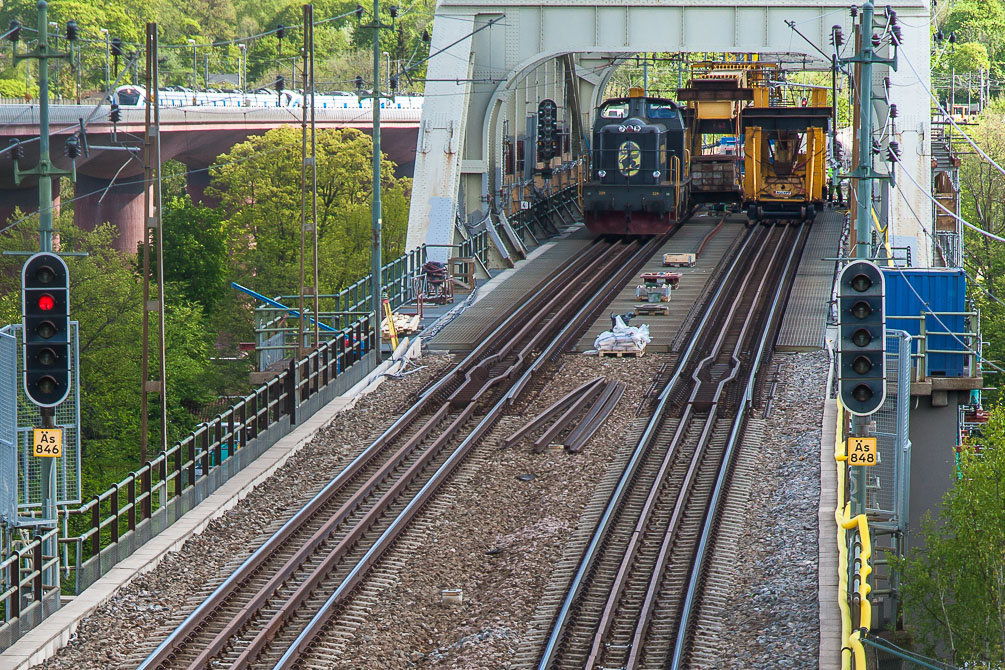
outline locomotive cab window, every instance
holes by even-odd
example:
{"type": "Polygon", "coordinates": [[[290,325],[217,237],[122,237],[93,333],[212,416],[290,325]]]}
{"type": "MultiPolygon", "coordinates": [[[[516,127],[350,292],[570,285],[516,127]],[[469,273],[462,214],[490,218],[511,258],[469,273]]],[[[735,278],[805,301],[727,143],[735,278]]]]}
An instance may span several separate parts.
{"type": "Polygon", "coordinates": [[[677,117],[677,112],[674,103],[667,101],[653,101],[648,103],[647,116],[652,119],[672,119],[677,117]]]}
{"type": "Polygon", "coordinates": [[[604,119],[624,119],[628,114],[629,106],[629,102],[625,100],[621,101],[614,101],[606,104],[601,107],[599,112],[599,116],[604,119]]]}

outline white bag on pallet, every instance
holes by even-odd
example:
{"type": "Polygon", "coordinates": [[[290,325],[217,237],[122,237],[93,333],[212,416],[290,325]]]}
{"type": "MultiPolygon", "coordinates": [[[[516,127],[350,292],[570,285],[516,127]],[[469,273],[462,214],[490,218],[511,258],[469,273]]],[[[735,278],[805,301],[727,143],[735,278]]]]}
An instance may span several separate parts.
{"type": "Polygon", "coordinates": [[[620,316],[615,318],[615,327],[611,330],[602,332],[595,340],[593,347],[599,351],[642,351],[651,340],[647,323],[636,327],[626,326],[620,316]]]}

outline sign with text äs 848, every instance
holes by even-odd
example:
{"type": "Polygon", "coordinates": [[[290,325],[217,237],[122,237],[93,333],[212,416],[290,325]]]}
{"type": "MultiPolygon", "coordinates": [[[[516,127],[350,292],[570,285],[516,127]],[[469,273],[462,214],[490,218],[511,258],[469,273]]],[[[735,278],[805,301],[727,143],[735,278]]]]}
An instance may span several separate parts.
{"type": "Polygon", "coordinates": [[[851,466],[873,466],[878,464],[877,437],[850,437],[847,441],[847,463],[851,466]]]}

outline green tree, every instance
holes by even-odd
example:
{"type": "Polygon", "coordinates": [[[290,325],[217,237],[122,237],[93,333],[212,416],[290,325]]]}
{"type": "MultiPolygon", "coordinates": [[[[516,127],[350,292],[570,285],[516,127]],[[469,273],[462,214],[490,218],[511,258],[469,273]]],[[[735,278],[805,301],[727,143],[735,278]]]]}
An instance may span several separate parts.
{"type": "MultiPolygon", "coordinates": [[[[962,217],[983,230],[1000,237],[1005,237],[1005,176],[994,166],[975,153],[964,151],[959,175],[962,217]]],[[[971,229],[964,228],[964,266],[970,275],[988,292],[997,296],[1005,296],[1005,244],[971,229]]],[[[970,134],[981,148],[999,164],[1005,164],[1005,123],[1002,119],[1002,106],[996,106],[988,110],[978,119],[977,126],[969,129],[970,134]]],[[[1005,307],[982,291],[975,290],[970,293],[981,309],[982,331],[989,343],[990,353],[985,353],[991,358],[999,358],[1005,349],[1005,307]]]]}
{"type": "MultiPolygon", "coordinates": [[[[235,146],[229,154],[220,159],[222,166],[214,169],[212,193],[221,198],[220,208],[229,221],[229,257],[236,280],[270,296],[296,293],[299,281],[301,191],[300,186],[300,132],[293,128],[279,128],[235,146]]],[[[324,130],[318,134],[318,220],[320,289],[326,293],[334,293],[367,272],[369,267],[370,205],[372,198],[371,160],[372,142],[369,136],[355,129],[324,130]]],[[[385,253],[390,257],[401,253],[407,221],[407,208],[402,206],[409,194],[410,180],[394,179],[394,164],[386,158],[382,163],[382,182],[388,206],[384,214],[385,253]]]]}
{"type": "MultiPolygon", "coordinates": [[[[981,67],[981,59],[974,57],[978,50],[973,47],[964,50],[962,45],[969,44],[984,46],[990,60],[985,67],[990,64],[997,77],[1002,75],[1002,60],[1005,55],[1005,5],[999,0],[959,0],[951,5],[940,26],[944,34],[956,33],[957,41],[956,50],[968,52],[972,55],[959,64],[981,67]]],[[[938,65],[947,68],[952,65],[952,59],[946,59],[938,65]]]]}
{"type": "Polygon", "coordinates": [[[164,258],[165,265],[164,276],[166,282],[175,286],[178,297],[189,303],[199,303],[207,314],[213,313],[227,287],[228,266],[226,244],[226,233],[222,214],[217,210],[199,205],[194,205],[186,198],[174,197],[165,204],[163,212],[164,258]]]}
{"type": "Polygon", "coordinates": [[[927,654],[945,653],[948,663],[977,668],[1001,667],[1005,661],[1005,408],[997,406],[980,438],[983,448],[980,454],[965,449],[961,456],[959,478],[944,498],[937,524],[927,517],[920,532],[925,547],[895,565],[901,572],[906,622],[916,632],[915,636],[927,654]]]}

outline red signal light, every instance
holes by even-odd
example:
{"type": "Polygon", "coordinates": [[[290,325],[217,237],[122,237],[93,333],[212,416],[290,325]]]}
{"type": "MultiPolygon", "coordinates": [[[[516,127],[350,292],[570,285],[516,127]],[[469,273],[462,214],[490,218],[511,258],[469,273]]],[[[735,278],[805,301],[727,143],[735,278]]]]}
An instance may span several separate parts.
{"type": "Polygon", "coordinates": [[[52,296],[47,294],[42,294],[38,299],[38,308],[43,311],[51,311],[55,306],[55,301],[52,296]]]}

